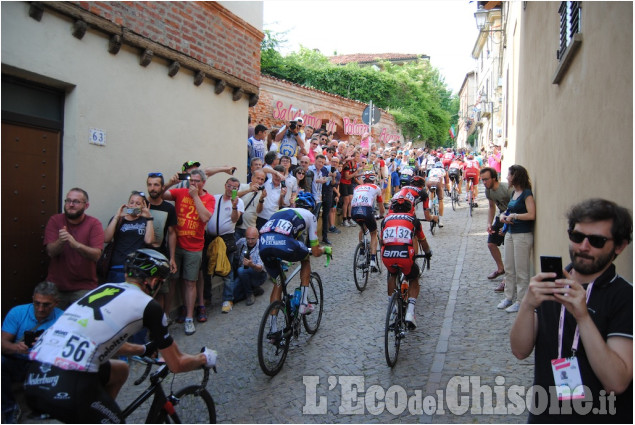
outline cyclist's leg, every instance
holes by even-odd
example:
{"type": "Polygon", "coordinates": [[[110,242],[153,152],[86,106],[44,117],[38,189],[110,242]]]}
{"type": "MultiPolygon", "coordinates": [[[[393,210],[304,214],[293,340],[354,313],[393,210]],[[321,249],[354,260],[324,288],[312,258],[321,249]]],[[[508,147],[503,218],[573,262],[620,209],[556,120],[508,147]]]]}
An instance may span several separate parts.
{"type": "Polygon", "coordinates": [[[437,188],[437,193],[439,208],[439,216],[443,218],[444,212],[444,205],[443,201],[444,197],[443,189],[443,185],[440,184],[437,188]]]}
{"type": "Polygon", "coordinates": [[[99,374],[105,387],[107,393],[115,400],[120,390],[127,380],[129,373],[129,367],[126,362],[119,360],[112,359],[100,367],[99,374]]]}

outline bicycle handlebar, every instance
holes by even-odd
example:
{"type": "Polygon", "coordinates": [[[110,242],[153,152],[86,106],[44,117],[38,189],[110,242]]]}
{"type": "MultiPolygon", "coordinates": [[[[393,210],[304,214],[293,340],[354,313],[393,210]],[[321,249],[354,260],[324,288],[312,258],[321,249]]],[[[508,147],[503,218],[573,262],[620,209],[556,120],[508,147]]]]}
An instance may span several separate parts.
{"type": "Polygon", "coordinates": [[[413,256],[413,260],[415,260],[419,258],[423,258],[424,259],[424,263],[428,271],[430,268],[430,258],[428,255],[424,254],[418,254],[413,256]]]}

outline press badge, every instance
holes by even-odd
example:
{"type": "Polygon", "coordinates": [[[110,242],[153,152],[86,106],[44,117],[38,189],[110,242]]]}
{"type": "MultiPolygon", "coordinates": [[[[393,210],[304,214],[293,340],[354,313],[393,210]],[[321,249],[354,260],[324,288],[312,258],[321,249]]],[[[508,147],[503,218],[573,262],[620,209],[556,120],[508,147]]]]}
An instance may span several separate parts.
{"type": "Polygon", "coordinates": [[[576,357],[570,357],[566,358],[553,359],[551,363],[558,400],[568,400],[584,398],[584,388],[583,386],[577,359],[576,357]]]}

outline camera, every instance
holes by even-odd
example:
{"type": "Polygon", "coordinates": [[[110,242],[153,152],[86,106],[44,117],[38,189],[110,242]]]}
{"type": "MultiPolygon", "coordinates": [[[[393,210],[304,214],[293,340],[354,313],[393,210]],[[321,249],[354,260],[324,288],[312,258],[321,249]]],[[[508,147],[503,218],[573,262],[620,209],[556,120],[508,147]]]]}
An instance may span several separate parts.
{"type": "Polygon", "coordinates": [[[259,192],[260,191],[265,189],[264,185],[262,185],[258,187],[259,192]]]}
{"type": "MultiPolygon", "coordinates": [[[[245,259],[249,260],[250,258],[250,253],[247,247],[245,247],[242,253],[244,258],[245,259]]],[[[247,266],[242,266],[246,269],[249,267],[247,266]]]]}
{"type": "Polygon", "coordinates": [[[44,331],[45,330],[32,331],[28,330],[24,332],[24,341],[26,345],[30,348],[34,343],[37,337],[39,337],[44,331]]]}
{"type": "Polygon", "coordinates": [[[297,123],[295,121],[291,121],[289,127],[290,130],[295,130],[297,127],[297,123]]]}
{"type": "Polygon", "coordinates": [[[138,215],[141,213],[141,209],[139,208],[126,208],[126,214],[134,215],[138,215]]]}
{"type": "Polygon", "coordinates": [[[178,173],[178,176],[179,180],[189,180],[190,178],[190,174],[188,173],[178,173]]]}

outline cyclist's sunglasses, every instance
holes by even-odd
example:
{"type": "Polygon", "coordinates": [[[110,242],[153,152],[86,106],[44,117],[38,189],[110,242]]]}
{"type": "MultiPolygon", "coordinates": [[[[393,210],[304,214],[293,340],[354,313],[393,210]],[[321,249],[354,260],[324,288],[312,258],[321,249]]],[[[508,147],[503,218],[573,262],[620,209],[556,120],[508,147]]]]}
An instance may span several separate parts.
{"type": "Polygon", "coordinates": [[[569,238],[572,242],[579,244],[583,242],[585,238],[588,239],[590,245],[595,248],[603,248],[606,242],[613,239],[598,235],[589,235],[576,231],[572,230],[568,230],[569,238]]]}

